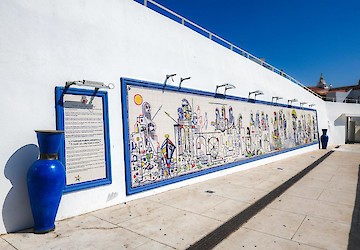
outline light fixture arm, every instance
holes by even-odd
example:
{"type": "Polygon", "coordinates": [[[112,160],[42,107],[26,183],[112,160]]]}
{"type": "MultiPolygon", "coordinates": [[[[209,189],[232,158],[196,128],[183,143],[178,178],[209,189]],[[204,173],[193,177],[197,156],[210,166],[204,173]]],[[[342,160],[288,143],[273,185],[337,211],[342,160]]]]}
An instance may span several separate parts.
{"type": "Polygon", "coordinates": [[[179,87],[180,90],[181,86],[181,85],[183,81],[191,79],[191,77],[187,77],[185,78],[180,78],[179,87]]]}
{"type": "Polygon", "coordinates": [[[83,80],[81,81],[67,81],[65,85],[68,88],[73,85],[80,86],[84,87],[84,86],[88,87],[92,87],[98,90],[99,89],[103,88],[108,89],[112,89],[115,87],[113,83],[106,84],[102,82],[92,81],[87,80],[83,80]]]}
{"type": "Polygon", "coordinates": [[[227,83],[219,85],[216,85],[216,87],[215,94],[219,94],[217,92],[219,88],[224,87],[224,95],[226,95],[226,91],[229,89],[235,89],[236,87],[235,85],[227,83]]]}
{"type": "Polygon", "coordinates": [[[259,90],[257,90],[249,92],[248,97],[249,100],[252,93],[253,95],[254,93],[254,98],[256,101],[256,96],[259,95],[264,95],[263,91],[259,90]]]}

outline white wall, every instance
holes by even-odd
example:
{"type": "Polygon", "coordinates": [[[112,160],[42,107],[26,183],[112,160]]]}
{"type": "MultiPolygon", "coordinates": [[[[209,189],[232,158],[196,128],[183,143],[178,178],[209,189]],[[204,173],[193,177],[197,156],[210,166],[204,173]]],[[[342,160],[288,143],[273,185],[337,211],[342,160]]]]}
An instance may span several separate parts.
{"type": "Polygon", "coordinates": [[[328,128],[329,142],[330,145],[339,145],[345,143],[346,133],[346,116],[343,114],[360,114],[360,104],[343,103],[331,102],[326,102],[325,105],[327,110],[332,111],[328,113],[328,122],[327,126],[319,127],[320,130],[324,128],[328,128]]]}
{"type": "MultiPolygon", "coordinates": [[[[0,78],[3,89],[0,93],[1,130],[3,134],[0,146],[0,168],[4,171],[4,175],[0,175],[0,203],[2,210],[0,214],[0,234],[32,226],[32,220],[25,181],[28,168],[37,156],[35,129],[55,129],[54,86],[64,86],[66,81],[83,79],[115,83],[116,88],[109,91],[109,109],[111,144],[111,159],[113,184],[63,195],[57,219],[69,217],[161,191],[239,170],[240,168],[236,168],[175,184],[130,197],[126,197],[125,191],[121,106],[119,77],[127,77],[163,83],[166,74],[177,73],[176,85],[181,77],[191,76],[191,80],[184,82],[183,86],[214,92],[216,84],[228,82],[234,84],[237,88],[228,93],[236,96],[247,97],[249,91],[260,89],[266,94],[258,99],[271,101],[272,96],[282,95],[284,99],[279,102],[287,103],[287,99],[296,98],[304,102],[315,103],[319,118],[319,127],[331,126],[332,116],[328,118],[327,105],[321,100],[284,78],[176,23],[130,0],[87,1],[56,0],[52,1],[38,0],[1,0],[0,5],[0,78]]],[[[316,149],[316,145],[307,148],[246,165],[241,168],[251,167],[287,156],[316,149]]],[[[330,143],[342,140],[337,134],[341,129],[331,127],[330,143]]]]}

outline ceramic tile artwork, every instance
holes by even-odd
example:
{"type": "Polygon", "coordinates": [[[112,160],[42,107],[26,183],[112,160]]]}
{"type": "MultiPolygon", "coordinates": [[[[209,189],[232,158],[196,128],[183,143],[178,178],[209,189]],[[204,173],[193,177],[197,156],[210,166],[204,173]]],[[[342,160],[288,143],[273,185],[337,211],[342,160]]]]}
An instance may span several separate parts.
{"type": "Polygon", "coordinates": [[[183,175],[229,164],[279,151],[317,142],[318,138],[317,119],[315,110],[304,109],[275,105],[268,103],[257,103],[247,102],[243,100],[218,98],[187,92],[166,91],[145,86],[127,86],[128,123],[130,175],[131,189],[168,179],[174,179],[183,175]]]}

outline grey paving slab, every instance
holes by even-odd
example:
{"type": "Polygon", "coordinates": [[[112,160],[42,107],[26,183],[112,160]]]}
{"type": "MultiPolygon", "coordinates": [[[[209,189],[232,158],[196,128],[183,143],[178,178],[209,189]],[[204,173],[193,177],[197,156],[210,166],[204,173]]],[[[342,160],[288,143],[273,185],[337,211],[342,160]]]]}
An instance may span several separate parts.
{"type": "Polygon", "coordinates": [[[329,185],[329,181],[327,181],[315,179],[310,176],[309,177],[309,178],[304,179],[306,178],[301,179],[296,183],[292,186],[295,187],[302,187],[315,188],[324,189],[328,187],[329,185]]]}
{"type": "Polygon", "coordinates": [[[303,179],[319,180],[326,181],[330,181],[334,176],[334,174],[332,173],[326,173],[328,172],[322,173],[318,173],[311,171],[310,173],[305,176],[304,177],[303,179]]]}
{"type": "Polygon", "coordinates": [[[328,202],[317,200],[308,199],[292,196],[284,194],[277,199],[268,206],[271,208],[294,213],[306,215],[311,215],[317,217],[325,218],[336,221],[342,223],[351,223],[353,208],[352,206],[345,205],[328,202]]]}
{"type": "Polygon", "coordinates": [[[58,223],[55,231],[43,235],[39,235],[27,232],[21,233],[10,234],[3,236],[5,240],[11,243],[15,248],[20,250],[35,249],[116,249],[135,248],[152,241],[150,239],[112,224],[90,215],[84,215],[61,221],[62,222],[58,223]]]}
{"type": "Polygon", "coordinates": [[[114,224],[118,224],[144,214],[148,213],[153,210],[165,206],[159,203],[150,200],[142,199],[131,201],[123,204],[114,206],[104,209],[103,209],[90,213],[92,215],[114,224]]]}
{"type": "Polygon", "coordinates": [[[308,187],[299,185],[295,185],[287,190],[286,193],[288,195],[300,197],[309,199],[313,199],[316,200],[320,196],[324,189],[320,188],[308,187]]]}
{"type": "Polygon", "coordinates": [[[324,190],[322,194],[320,195],[319,200],[336,203],[341,204],[343,204],[353,206],[355,205],[356,193],[354,192],[347,192],[334,190],[330,190],[326,189],[328,190],[324,190]]]}
{"type": "Polygon", "coordinates": [[[305,215],[296,214],[294,213],[277,210],[275,209],[266,208],[252,218],[245,224],[244,223],[243,228],[251,229],[260,232],[276,236],[287,239],[291,239],[305,218],[305,215]]]}
{"type": "Polygon", "coordinates": [[[119,224],[120,226],[144,236],[148,238],[172,247],[179,249],[184,249],[194,242],[203,237],[209,232],[213,230],[222,224],[220,221],[188,212],[186,211],[171,207],[164,207],[151,211],[149,215],[140,216],[119,224]]]}
{"type": "MultiPolygon", "coordinates": [[[[27,232],[4,235],[0,237],[0,249],[90,249],[185,249],[192,244],[293,176],[327,152],[323,149],[268,164],[255,168],[213,179],[122,204],[73,218],[57,222],[56,231],[42,236],[27,232]],[[205,193],[210,190],[215,193],[205,193]]],[[[345,146],[342,150],[338,150],[282,195],[251,219],[246,224],[218,245],[216,249],[240,249],[244,248],[261,249],[338,249],[346,249],[346,239],[345,235],[349,233],[352,217],[360,158],[360,147],[345,146]],[[334,238],[332,243],[326,242],[326,235],[334,238]]]]}
{"type": "Polygon", "coordinates": [[[224,183],[215,187],[212,189],[215,193],[213,194],[228,198],[245,202],[252,203],[265,195],[267,192],[263,190],[259,190],[252,188],[248,188],[237,185],[224,183]]]}
{"type": "Polygon", "coordinates": [[[227,199],[229,200],[227,200],[208,210],[202,213],[202,215],[215,219],[220,221],[225,222],[231,218],[236,214],[243,210],[251,204],[235,200],[227,199]]]}
{"type": "Polygon", "coordinates": [[[225,179],[224,179],[223,183],[219,184],[221,185],[225,184],[234,185],[240,186],[248,188],[252,188],[260,183],[266,179],[263,177],[254,178],[254,177],[246,175],[242,175],[244,176],[229,177],[225,179]]]}
{"type": "Polygon", "coordinates": [[[339,180],[343,180],[354,181],[356,180],[356,175],[354,176],[358,171],[356,165],[348,166],[350,165],[343,167],[339,167],[336,174],[341,176],[341,179],[339,180]],[[349,178],[350,177],[354,177],[351,180],[349,178]]]}
{"type": "Polygon", "coordinates": [[[284,173],[279,172],[281,173],[278,174],[269,176],[266,180],[269,181],[275,182],[280,184],[281,183],[282,183],[288,180],[293,176],[294,176],[294,174],[284,173]]]}
{"type": "Polygon", "coordinates": [[[183,188],[189,189],[196,190],[204,192],[204,191],[211,190],[212,187],[222,184],[225,180],[223,179],[226,177],[218,177],[220,178],[211,179],[213,180],[204,181],[197,183],[185,186],[183,188]]]}
{"type": "Polygon", "coordinates": [[[203,191],[194,190],[181,188],[175,192],[170,192],[166,192],[162,194],[156,195],[153,197],[149,197],[149,199],[156,199],[159,203],[163,204],[184,210],[198,214],[200,214],[206,211],[227,200],[227,198],[203,191]],[[168,196],[166,200],[161,198],[168,193],[169,198],[168,196]]]}
{"type": "Polygon", "coordinates": [[[152,241],[144,243],[144,244],[139,246],[134,249],[139,250],[147,250],[151,249],[158,250],[166,250],[177,249],[173,247],[171,247],[166,245],[152,240],[152,241]]]}
{"type": "Polygon", "coordinates": [[[339,223],[321,218],[307,217],[295,235],[293,240],[306,244],[314,246],[325,249],[347,249],[348,243],[348,237],[350,229],[350,225],[346,224],[339,223]]]}
{"type": "Polygon", "coordinates": [[[313,247],[297,242],[266,234],[252,230],[243,228],[241,228],[231,235],[225,240],[215,247],[214,249],[223,250],[247,249],[268,250],[285,250],[292,249],[296,250],[319,249],[314,247],[313,247]]]}
{"type": "Polygon", "coordinates": [[[356,185],[358,180],[357,171],[357,170],[353,172],[355,173],[341,173],[339,172],[331,178],[331,181],[338,182],[345,182],[349,183],[354,184],[356,185]]]}
{"type": "Polygon", "coordinates": [[[263,190],[269,192],[279,186],[280,183],[282,183],[282,180],[278,181],[272,181],[267,180],[263,181],[255,185],[254,186],[255,189],[258,189],[263,190]]]}
{"type": "Polygon", "coordinates": [[[327,189],[339,191],[344,192],[356,192],[357,187],[356,184],[352,183],[349,183],[341,181],[329,181],[326,186],[325,188],[327,189]]]}
{"type": "Polygon", "coordinates": [[[334,161],[334,157],[330,158],[324,160],[322,164],[317,167],[313,170],[312,169],[312,173],[321,174],[333,174],[337,173],[339,166],[338,162],[334,161]]]}
{"type": "Polygon", "coordinates": [[[0,249],[3,250],[14,250],[17,248],[15,248],[6,241],[0,237],[0,249]]]}

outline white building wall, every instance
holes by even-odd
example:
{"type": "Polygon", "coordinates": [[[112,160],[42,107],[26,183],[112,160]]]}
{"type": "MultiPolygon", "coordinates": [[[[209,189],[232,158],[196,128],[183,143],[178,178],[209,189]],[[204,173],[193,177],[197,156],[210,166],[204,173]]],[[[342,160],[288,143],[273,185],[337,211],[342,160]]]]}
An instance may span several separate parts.
{"type": "Polygon", "coordinates": [[[324,129],[322,128],[328,129],[329,141],[329,145],[340,145],[345,143],[346,133],[346,124],[347,120],[346,118],[346,114],[355,114],[360,115],[360,104],[328,102],[325,103],[325,104],[326,108],[329,112],[328,113],[328,122],[327,126],[319,127],[319,130],[324,129]]]}
{"type": "MultiPolygon", "coordinates": [[[[0,5],[0,77],[2,89],[0,97],[1,130],[3,134],[0,145],[0,168],[5,175],[0,175],[0,234],[33,226],[26,185],[26,171],[37,156],[35,129],[55,129],[54,86],[64,86],[66,81],[83,79],[115,83],[115,89],[109,91],[109,109],[112,177],[114,181],[111,185],[65,194],[60,205],[57,219],[73,216],[173,188],[237,171],[317,148],[317,145],[220,172],[164,187],[129,197],[125,196],[124,164],[120,90],[120,77],[127,77],[162,83],[165,79],[166,74],[177,73],[174,84],[178,84],[180,77],[191,76],[191,80],[183,82],[183,86],[209,91],[214,91],[217,84],[228,82],[236,85],[237,89],[229,90],[228,94],[244,97],[248,97],[248,92],[259,89],[266,94],[257,98],[271,102],[272,97],[281,95],[285,99],[278,101],[285,103],[290,99],[295,98],[308,103],[315,103],[318,111],[319,128],[330,126],[330,143],[336,144],[341,141],[342,129],[332,125],[334,116],[327,114],[327,104],[288,80],[176,23],[130,0],[86,1],[57,0],[53,1],[35,0],[1,0],[0,5]]],[[[336,106],[339,111],[343,108],[336,106]]]]}

